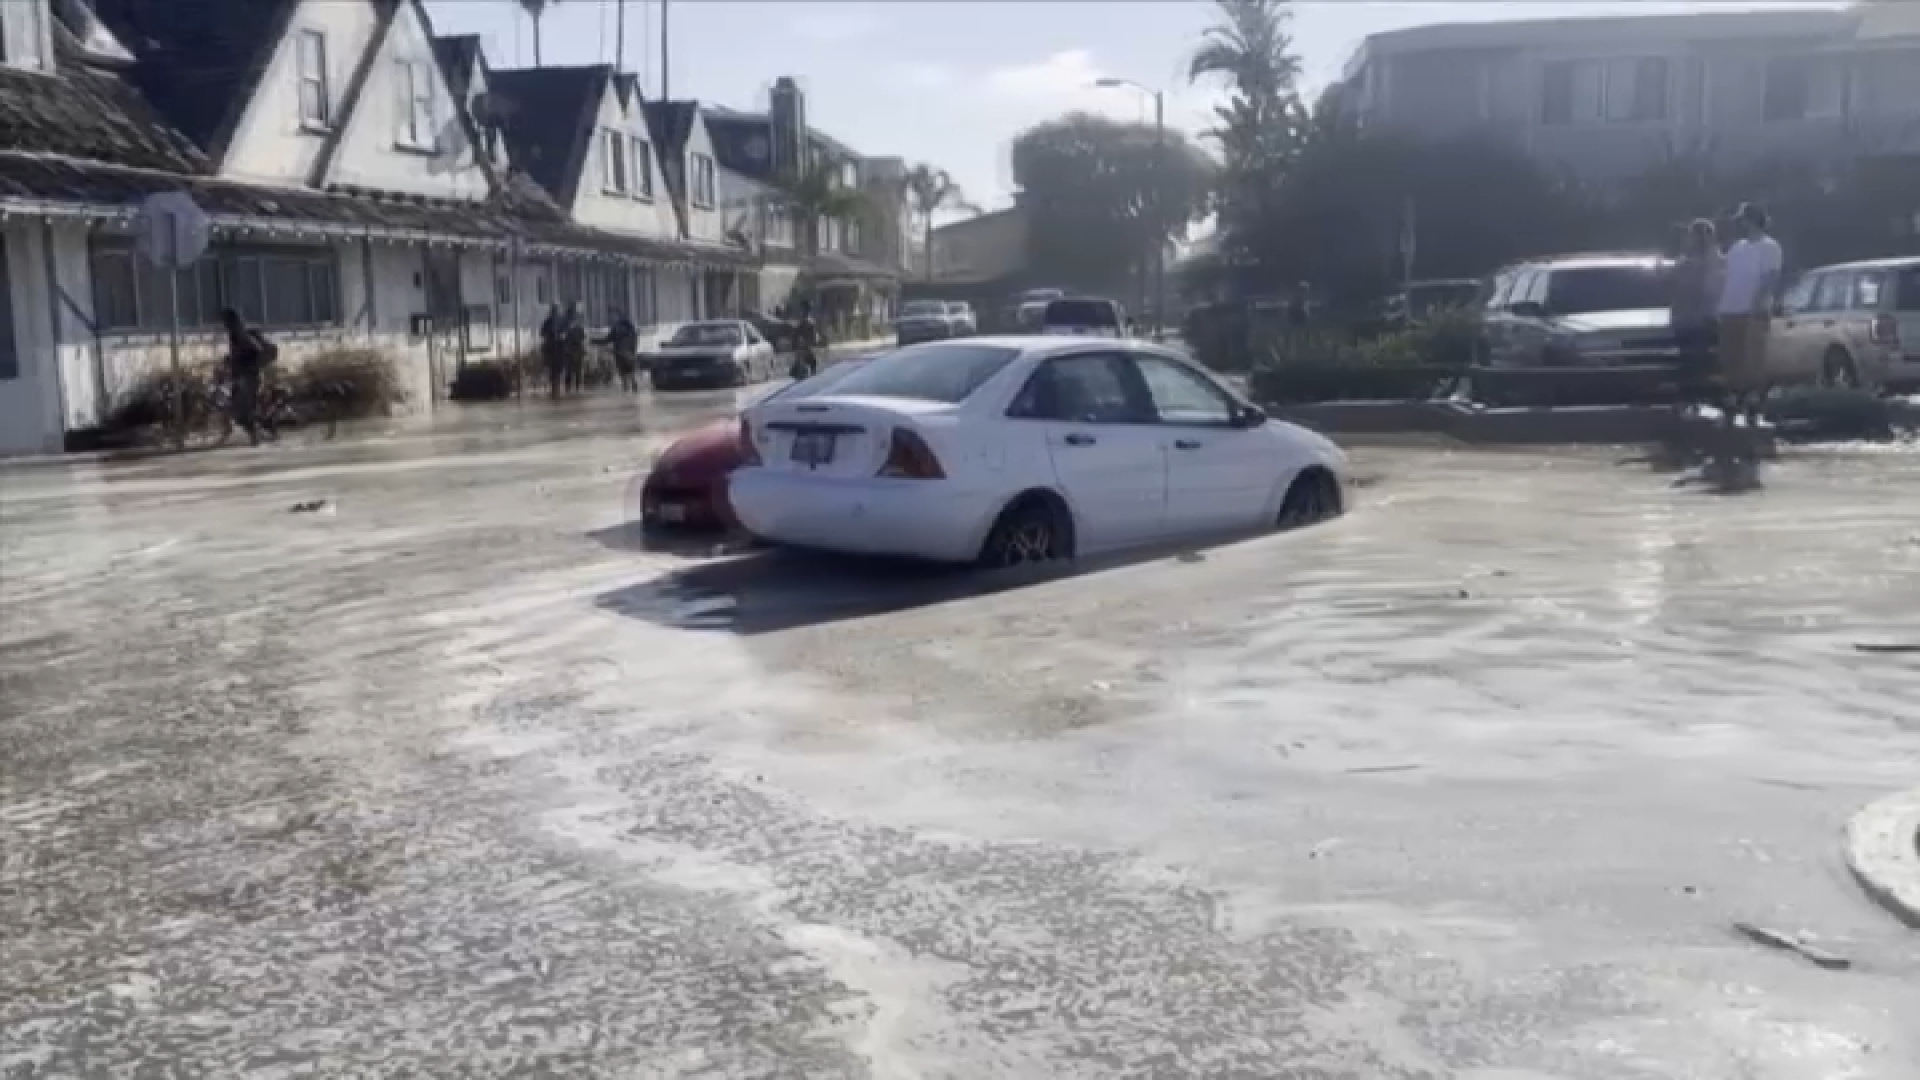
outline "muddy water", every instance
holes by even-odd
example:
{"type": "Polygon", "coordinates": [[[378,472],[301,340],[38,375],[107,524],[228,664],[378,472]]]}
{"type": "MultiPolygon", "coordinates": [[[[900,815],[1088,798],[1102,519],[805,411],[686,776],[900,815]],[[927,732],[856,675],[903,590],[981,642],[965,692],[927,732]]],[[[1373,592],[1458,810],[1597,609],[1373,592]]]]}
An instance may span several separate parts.
{"type": "Polygon", "coordinates": [[[1920,665],[1853,643],[1920,639],[1920,462],[1900,454],[1796,455],[1750,497],[1705,496],[1606,457],[1375,452],[1366,464],[1383,478],[1342,522],[1299,534],[1220,545],[1009,588],[820,560],[687,558],[623,543],[630,479],[658,440],[623,413],[619,428],[520,433],[232,454],[125,469],[45,468],[0,473],[0,672],[6,712],[0,727],[0,1072],[91,1076],[142,1065],[183,1075],[1135,1076],[1909,1078],[1920,1074],[1920,944],[1858,897],[1838,864],[1837,828],[1853,806],[1920,773],[1920,665]],[[1739,938],[1736,919],[1813,937],[1857,966],[1834,974],[1739,938]],[[329,499],[333,514],[288,514],[309,499],[329,499]]]}

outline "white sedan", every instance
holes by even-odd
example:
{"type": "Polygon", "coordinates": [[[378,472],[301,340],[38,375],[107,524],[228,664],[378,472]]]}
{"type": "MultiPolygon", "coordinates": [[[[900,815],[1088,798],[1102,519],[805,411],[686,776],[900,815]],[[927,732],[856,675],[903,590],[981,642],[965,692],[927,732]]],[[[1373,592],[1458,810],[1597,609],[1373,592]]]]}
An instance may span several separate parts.
{"type": "Polygon", "coordinates": [[[749,322],[742,320],[711,320],[683,324],[653,350],[648,360],[652,384],[655,389],[668,390],[702,387],[737,387],[771,378],[775,373],[775,351],[749,322]]]}
{"type": "Polygon", "coordinates": [[[730,475],[730,504],[747,531],[775,544],[996,566],[1090,555],[1158,541],[1312,523],[1342,512],[1347,459],[1340,449],[1317,433],[1270,419],[1177,351],[1142,342],[1050,337],[987,337],[912,346],[875,358],[823,395],[762,403],[741,417],[746,463],[730,475]]]}

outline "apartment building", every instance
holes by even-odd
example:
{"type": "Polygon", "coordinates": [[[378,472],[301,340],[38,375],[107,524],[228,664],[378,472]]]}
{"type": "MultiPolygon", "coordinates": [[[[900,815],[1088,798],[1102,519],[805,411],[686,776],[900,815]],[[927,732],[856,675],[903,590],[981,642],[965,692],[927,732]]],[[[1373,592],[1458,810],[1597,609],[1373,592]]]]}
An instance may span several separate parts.
{"type": "Polygon", "coordinates": [[[1512,134],[1540,159],[1595,180],[1631,175],[1675,153],[1703,153],[1732,168],[1772,159],[1821,160],[1920,153],[1920,5],[1900,0],[1870,0],[1847,9],[1731,11],[1690,14],[1435,25],[1373,35],[1361,45],[1335,90],[1363,124],[1439,135],[1491,130],[1512,134]]]}

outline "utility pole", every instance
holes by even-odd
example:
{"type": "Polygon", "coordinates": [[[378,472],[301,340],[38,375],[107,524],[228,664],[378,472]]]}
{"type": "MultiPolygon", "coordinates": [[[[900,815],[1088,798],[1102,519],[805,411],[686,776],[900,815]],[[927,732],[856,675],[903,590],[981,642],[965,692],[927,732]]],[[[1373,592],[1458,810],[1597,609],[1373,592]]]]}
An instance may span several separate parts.
{"type": "Polygon", "coordinates": [[[664,101],[670,99],[670,0],[660,0],[660,99],[664,101]]]}
{"type": "Polygon", "coordinates": [[[1166,202],[1167,188],[1171,179],[1171,171],[1168,167],[1164,109],[1164,91],[1154,89],[1156,143],[1155,152],[1155,171],[1157,175],[1156,194],[1155,255],[1156,293],[1154,320],[1156,341],[1161,337],[1167,316],[1167,249],[1169,217],[1166,202]]]}

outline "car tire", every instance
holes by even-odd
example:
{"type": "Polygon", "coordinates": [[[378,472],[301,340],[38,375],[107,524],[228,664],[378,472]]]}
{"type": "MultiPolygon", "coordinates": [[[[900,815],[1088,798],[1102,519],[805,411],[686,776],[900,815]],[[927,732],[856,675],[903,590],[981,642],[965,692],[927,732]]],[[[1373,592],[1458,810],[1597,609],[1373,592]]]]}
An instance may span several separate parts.
{"type": "Polygon", "coordinates": [[[1313,525],[1339,516],[1343,511],[1341,491],[1338,479],[1327,469],[1317,466],[1304,469],[1293,481],[1284,497],[1276,521],[1276,527],[1283,531],[1313,525]]]}
{"type": "Polygon", "coordinates": [[[1000,514],[982,544],[976,563],[980,569],[1005,569],[1022,565],[1048,562],[1071,557],[1072,543],[1070,518],[1064,508],[1044,497],[1029,495],[1017,499],[1000,514]]]}
{"type": "Polygon", "coordinates": [[[1852,356],[1842,348],[1835,347],[1829,349],[1823,358],[1821,370],[1821,385],[1828,387],[1854,389],[1858,388],[1861,384],[1858,368],[1852,356]]]}

